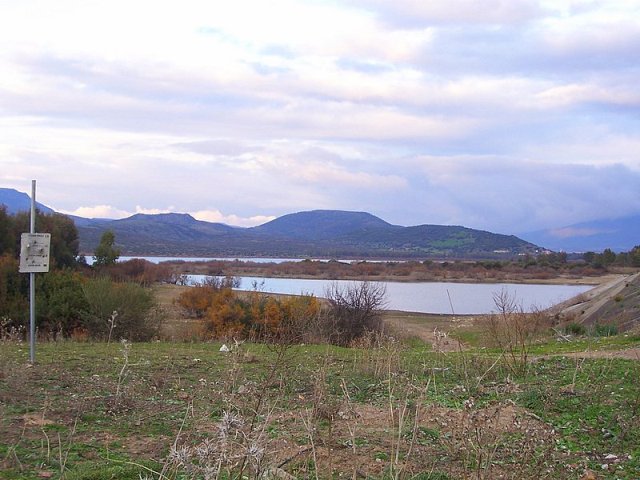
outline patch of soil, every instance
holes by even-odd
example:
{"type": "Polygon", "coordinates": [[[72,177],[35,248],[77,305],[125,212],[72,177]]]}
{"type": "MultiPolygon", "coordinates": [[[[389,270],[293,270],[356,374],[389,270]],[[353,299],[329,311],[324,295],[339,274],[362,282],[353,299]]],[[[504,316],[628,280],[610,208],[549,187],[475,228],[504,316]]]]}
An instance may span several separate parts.
{"type": "Polygon", "coordinates": [[[577,352],[568,353],[562,355],[569,357],[603,359],[612,358],[632,360],[640,361],[640,347],[631,348],[620,350],[600,350],[577,352]]]}
{"type": "Polygon", "coordinates": [[[40,427],[49,425],[53,425],[56,423],[53,421],[45,418],[42,413],[28,413],[22,416],[22,418],[25,426],[36,426],[40,427]]]}

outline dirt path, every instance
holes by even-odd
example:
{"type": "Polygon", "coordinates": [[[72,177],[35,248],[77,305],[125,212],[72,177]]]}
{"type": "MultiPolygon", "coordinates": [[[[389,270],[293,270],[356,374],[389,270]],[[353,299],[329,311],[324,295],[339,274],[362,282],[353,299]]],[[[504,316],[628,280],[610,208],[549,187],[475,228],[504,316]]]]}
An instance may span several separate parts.
{"type": "Polygon", "coordinates": [[[600,350],[566,353],[557,356],[564,356],[578,358],[608,359],[623,359],[640,361],[640,347],[635,347],[619,350],[600,350]]]}
{"type": "Polygon", "coordinates": [[[458,351],[465,346],[457,340],[450,337],[451,331],[455,329],[472,327],[474,323],[475,317],[471,316],[460,316],[429,314],[396,311],[386,311],[383,318],[386,325],[390,327],[392,331],[404,337],[414,337],[432,345],[434,350],[443,352],[458,351]]]}

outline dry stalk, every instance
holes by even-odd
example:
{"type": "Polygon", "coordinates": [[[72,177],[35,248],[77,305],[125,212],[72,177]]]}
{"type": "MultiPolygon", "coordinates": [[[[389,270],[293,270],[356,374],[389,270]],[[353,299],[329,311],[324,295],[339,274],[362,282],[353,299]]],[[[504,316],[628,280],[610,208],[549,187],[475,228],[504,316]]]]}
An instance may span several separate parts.
{"type": "Polygon", "coordinates": [[[301,418],[311,445],[311,450],[314,463],[314,469],[315,479],[319,480],[319,476],[318,472],[319,468],[317,457],[317,451],[316,446],[314,440],[314,431],[313,412],[311,409],[306,409],[304,413],[307,415],[301,414],[301,418]]]}
{"type": "Polygon", "coordinates": [[[131,344],[124,339],[121,342],[121,350],[123,357],[123,364],[119,373],[118,378],[116,390],[116,399],[119,399],[121,395],[121,389],[124,381],[128,373],[127,370],[129,366],[129,355],[131,347],[131,344]]]}
{"type": "Polygon", "coordinates": [[[78,417],[76,417],[74,421],[73,427],[67,439],[67,447],[63,457],[63,455],[61,438],[58,432],[59,456],[60,474],[60,478],[64,479],[66,475],[65,471],[68,458],[71,448],[71,444],[73,436],[75,435],[78,421],[78,417]]]}

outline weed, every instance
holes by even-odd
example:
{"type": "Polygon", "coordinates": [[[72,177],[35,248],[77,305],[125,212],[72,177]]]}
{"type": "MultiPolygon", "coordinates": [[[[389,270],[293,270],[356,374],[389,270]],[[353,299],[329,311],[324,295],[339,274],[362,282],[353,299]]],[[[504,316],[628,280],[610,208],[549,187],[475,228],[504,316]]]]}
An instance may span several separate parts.
{"type": "Polygon", "coordinates": [[[595,324],[593,330],[593,335],[597,337],[612,337],[618,335],[618,326],[611,324],[595,324]]]}
{"type": "Polygon", "coordinates": [[[581,336],[586,334],[586,328],[584,325],[573,322],[572,322],[565,326],[564,330],[566,334],[568,334],[576,336],[581,336]]]}

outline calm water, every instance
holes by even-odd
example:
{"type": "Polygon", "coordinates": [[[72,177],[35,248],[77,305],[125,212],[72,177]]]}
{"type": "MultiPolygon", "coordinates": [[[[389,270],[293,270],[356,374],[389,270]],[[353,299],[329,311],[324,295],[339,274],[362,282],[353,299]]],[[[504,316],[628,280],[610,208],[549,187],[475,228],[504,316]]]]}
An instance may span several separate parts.
{"type": "MultiPolygon", "coordinates": [[[[214,257],[170,257],[148,256],[141,257],[135,256],[121,256],[118,261],[125,261],[137,258],[140,258],[156,264],[167,261],[201,262],[214,261],[234,261],[236,260],[244,262],[267,263],[274,263],[295,262],[300,261],[303,259],[283,258],[259,258],[255,257],[247,258],[238,258],[236,257],[232,258],[214,257]]],[[[93,262],[93,257],[88,256],[87,261],[91,263],[93,262]]]]}
{"type": "MultiPolygon", "coordinates": [[[[593,286],[521,284],[494,284],[427,282],[386,282],[387,309],[406,311],[441,314],[481,314],[490,313],[495,310],[493,295],[505,290],[516,299],[517,303],[527,310],[546,308],[593,288],[593,286]]],[[[271,293],[294,294],[311,294],[322,297],[328,286],[334,283],[341,285],[349,285],[355,282],[341,280],[335,281],[325,280],[246,277],[238,277],[241,281],[240,290],[252,290],[255,283],[261,291],[271,293]]],[[[202,275],[190,275],[189,278],[193,284],[200,282],[206,277],[202,275]]]]}

